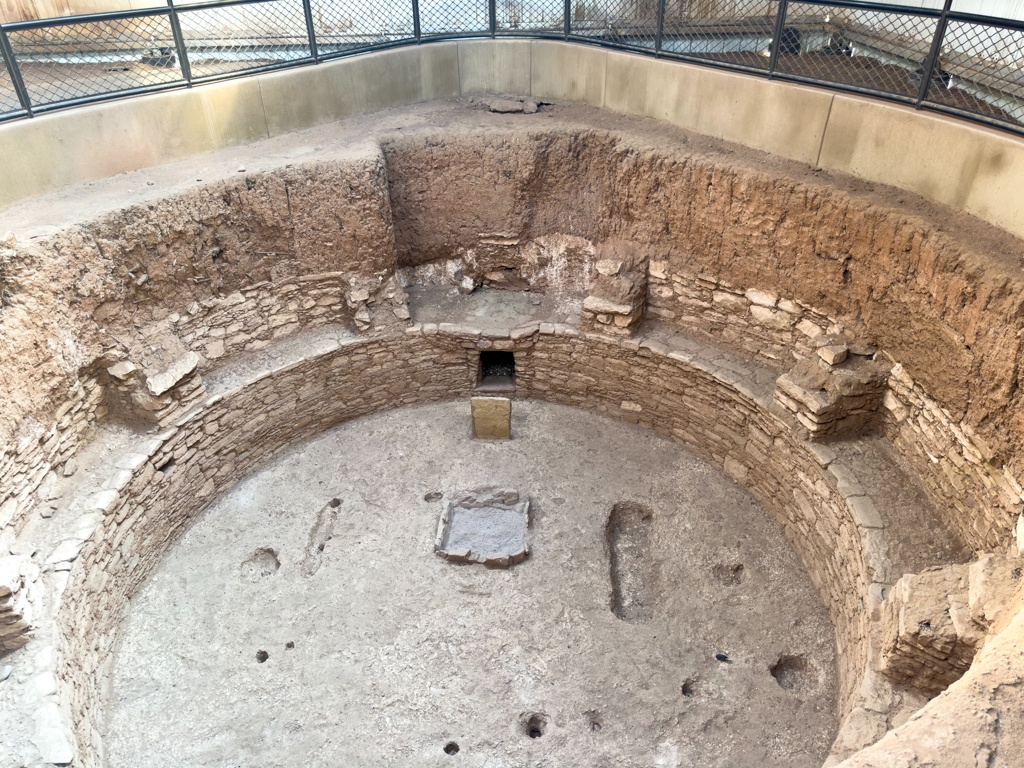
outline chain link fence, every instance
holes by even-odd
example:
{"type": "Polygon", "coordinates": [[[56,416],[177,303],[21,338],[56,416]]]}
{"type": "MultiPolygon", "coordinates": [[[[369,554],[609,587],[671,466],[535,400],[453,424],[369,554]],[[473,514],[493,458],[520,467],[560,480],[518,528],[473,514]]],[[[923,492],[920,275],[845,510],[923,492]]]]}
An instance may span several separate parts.
{"type": "Polygon", "coordinates": [[[767,0],[739,0],[729,3],[712,0],[666,0],[661,50],[671,55],[757,70],[768,70],[778,4],[767,0]]]}
{"type": "Polygon", "coordinates": [[[659,7],[658,0],[573,0],[570,33],[572,37],[595,40],[616,45],[652,49],[656,47],[659,7]]]}
{"type": "Polygon", "coordinates": [[[7,37],[27,93],[33,106],[42,107],[57,103],[72,102],[96,96],[143,90],[184,81],[167,15],[142,15],[128,18],[112,18],[84,23],[66,22],[9,31],[7,37]]]}
{"type": "Polygon", "coordinates": [[[564,33],[565,3],[561,0],[496,0],[495,12],[496,18],[496,33],[501,34],[528,34],[540,36],[560,36],[564,33]]]}
{"type": "Polygon", "coordinates": [[[888,12],[841,8],[815,3],[791,2],[785,19],[777,59],[777,71],[812,81],[840,84],[867,91],[898,96],[910,100],[916,100],[938,22],[937,17],[916,15],[906,12],[888,12]]]}
{"type": "Polygon", "coordinates": [[[223,6],[206,6],[195,9],[186,7],[180,9],[177,13],[191,74],[194,79],[212,78],[259,68],[310,59],[312,55],[303,3],[299,0],[266,0],[223,6]]]}
{"type": "Polygon", "coordinates": [[[927,97],[928,103],[1002,122],[1024,125],[1024,30],[956,20],[950,20],[947,26],[927,97]]]}
{"type": "Polygon", "coordinates": [[[310,4],[317,48],[321,58],[415,39],[415,22],[411,0],[392,2],[388,0],[350,0],[343,2],[336,0],[311,0],[310,4]]]}
{"type": "Polygon", "coordinates": [[[14,115],[20,113],[22,108],[6,62],[6,58],[0,50],[0,119],[7,115],[14,115]]]}
{"type": "Polygon", "coordinates": [[[420,0],[419,7],[421,36],[429,38],[439,38],[488,34],[490,27],[490,14],[488,0],[420,0]]]}
{"type": "Polygon", "coordinates": [[[979,120],[1024,134],[1024,21],[978,16],[952,10],[950,1],[925,0],[906,6],[847,0],[441,0],[217,0],[191,5],[0,25],[0,121],[53,108],[294,65],[425,40],[504,36],[545,37],[597,44],[874,95],[979,120]]]}

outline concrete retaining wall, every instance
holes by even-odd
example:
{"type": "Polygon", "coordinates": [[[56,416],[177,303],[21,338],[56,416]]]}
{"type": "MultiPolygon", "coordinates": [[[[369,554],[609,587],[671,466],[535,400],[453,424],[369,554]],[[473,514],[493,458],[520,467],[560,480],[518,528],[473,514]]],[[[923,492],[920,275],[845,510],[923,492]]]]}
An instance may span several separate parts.
{"type": "Polygon", "coordinates": [[[559,101],[574,101],[658,120],[791,159],[906,189],[938,202],[960,208],[1017,235],[1024,235],[1024,197],[1014,193],[1024,172],[1024,141],[996,130],[894,104],[698,66],[558,41],[473,40],[432,44],[367,54],[328,63],[60,112],[0,126],[0,206],[8,206],[81,183],[391,107],[478,92],[508,92],[559,101]]]}

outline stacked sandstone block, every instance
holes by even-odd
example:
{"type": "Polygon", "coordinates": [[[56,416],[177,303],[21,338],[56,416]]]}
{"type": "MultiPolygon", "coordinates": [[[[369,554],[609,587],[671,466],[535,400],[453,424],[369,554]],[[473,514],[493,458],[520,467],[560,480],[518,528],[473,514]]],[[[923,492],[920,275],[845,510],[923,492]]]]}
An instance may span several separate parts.
{"type": "Polygon", "coordinates": [[[896,682],[906,682],[932,695],[938,694],[966,672],[983,643],[989,628],[1014,605],[1013,596],[1022,584],[1022,560],[989,554],[969,565],[954,565],[932,568],[920,574],[907,574],[897,582],[884,606],[882,651],[879,670],[896,682]]]}
{"type": "Polygon", "coordinates": [[[887,361],[875,359],[875,350],[866,345],[855,342],[829,344],[818,348],[816,357],[799,362],[790,372],[778,377],[772,408],[773,412],[797,421],[812,441],[862,434],[872,426],[886,390],[888,374],[892,366],[887,361]]]}
{"type": "Polygon", "coordinates": [[[30,583],[31,570],[35,567],[28,558],[15,556],[0,557],[0,652],[17,649],[28,642],[32,621],[32,612],[30,583]]]}
{"type": "Polygon", "coordinates": [[[712,275],[694,275],[672,269],[668,261],[650,261],[647,315],[663,322],[705,335],[719,345],[772,361],[787,363],[795,357],[810,357],[822,343],[824,335],[841,333],[844,329],[836,321],[803,303],[788,299],[770,291],[737,287],[712,275]]]}
{"type": "Polygon", "coordinates": [[[643,318],[647,295],[647,260],[636,248],[625,242],[609,241],[599,245],[595,254],[596,258],[590,269],[588,294],[583,303],[580,328],[621,336],[632,336],[638,329],[643,318]]]}

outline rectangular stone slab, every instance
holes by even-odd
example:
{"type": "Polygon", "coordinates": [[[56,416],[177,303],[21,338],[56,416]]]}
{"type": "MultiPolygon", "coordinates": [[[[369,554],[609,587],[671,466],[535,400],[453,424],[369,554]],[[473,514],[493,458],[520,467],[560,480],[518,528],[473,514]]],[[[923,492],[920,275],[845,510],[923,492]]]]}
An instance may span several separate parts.
{"type": "Polygon", "coordinates": [[[505,567],[521,562],[528,554],[526,538],[529,521],[529,499],[520,499],[519,493],[511,489],[499,489],[488,487],[465,493],[444,501],[435,539],[435,551],[450,562],[463,563],[479,563],[490,566],[505,567]]]}
{"type": "Polygon", "coordinates": [[[482,439],[510,439],[511,435],[510,423],[511,419],[511,402],[510,398],[490,397],[473,397],[471,401],[471,406],[474,437],[482,439]]]}

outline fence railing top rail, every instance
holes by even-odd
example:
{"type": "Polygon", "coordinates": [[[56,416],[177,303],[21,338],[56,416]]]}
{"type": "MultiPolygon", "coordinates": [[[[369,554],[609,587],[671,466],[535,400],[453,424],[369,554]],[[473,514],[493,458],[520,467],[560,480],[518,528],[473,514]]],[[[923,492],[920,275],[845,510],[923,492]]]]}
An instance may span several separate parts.
{"type": "Polygon", "coordinates": [[[939,8],[864,0],[738,0],[732,11],[692,17],[666,0],[618,2],[602,20],[590,16],[594,2],[580,0],[515,0],[523,5],[533,3],[551,19],[549,27],[530,19],[521,29],[500,0],[466,0],[462,17],[457,4],[417,0],[216,0],[187,4],[168,0],[167,6],[0,24],[0,47],[20,109],[12,109],[10,96],[0,103],[0,121],[130,95],[264,72],[429,41],[502,38],[567,40],[854,92],[954,114],[1024,135],[1024,94],[1020,75],[1024,44],[1024,21],[953,11],[949,0],[939,8]],[[167,18],[168,34],[158,34],[131,19],[167,18]],[[181,70],[180,78],[169,81],[170,69],[181,70]]]}

